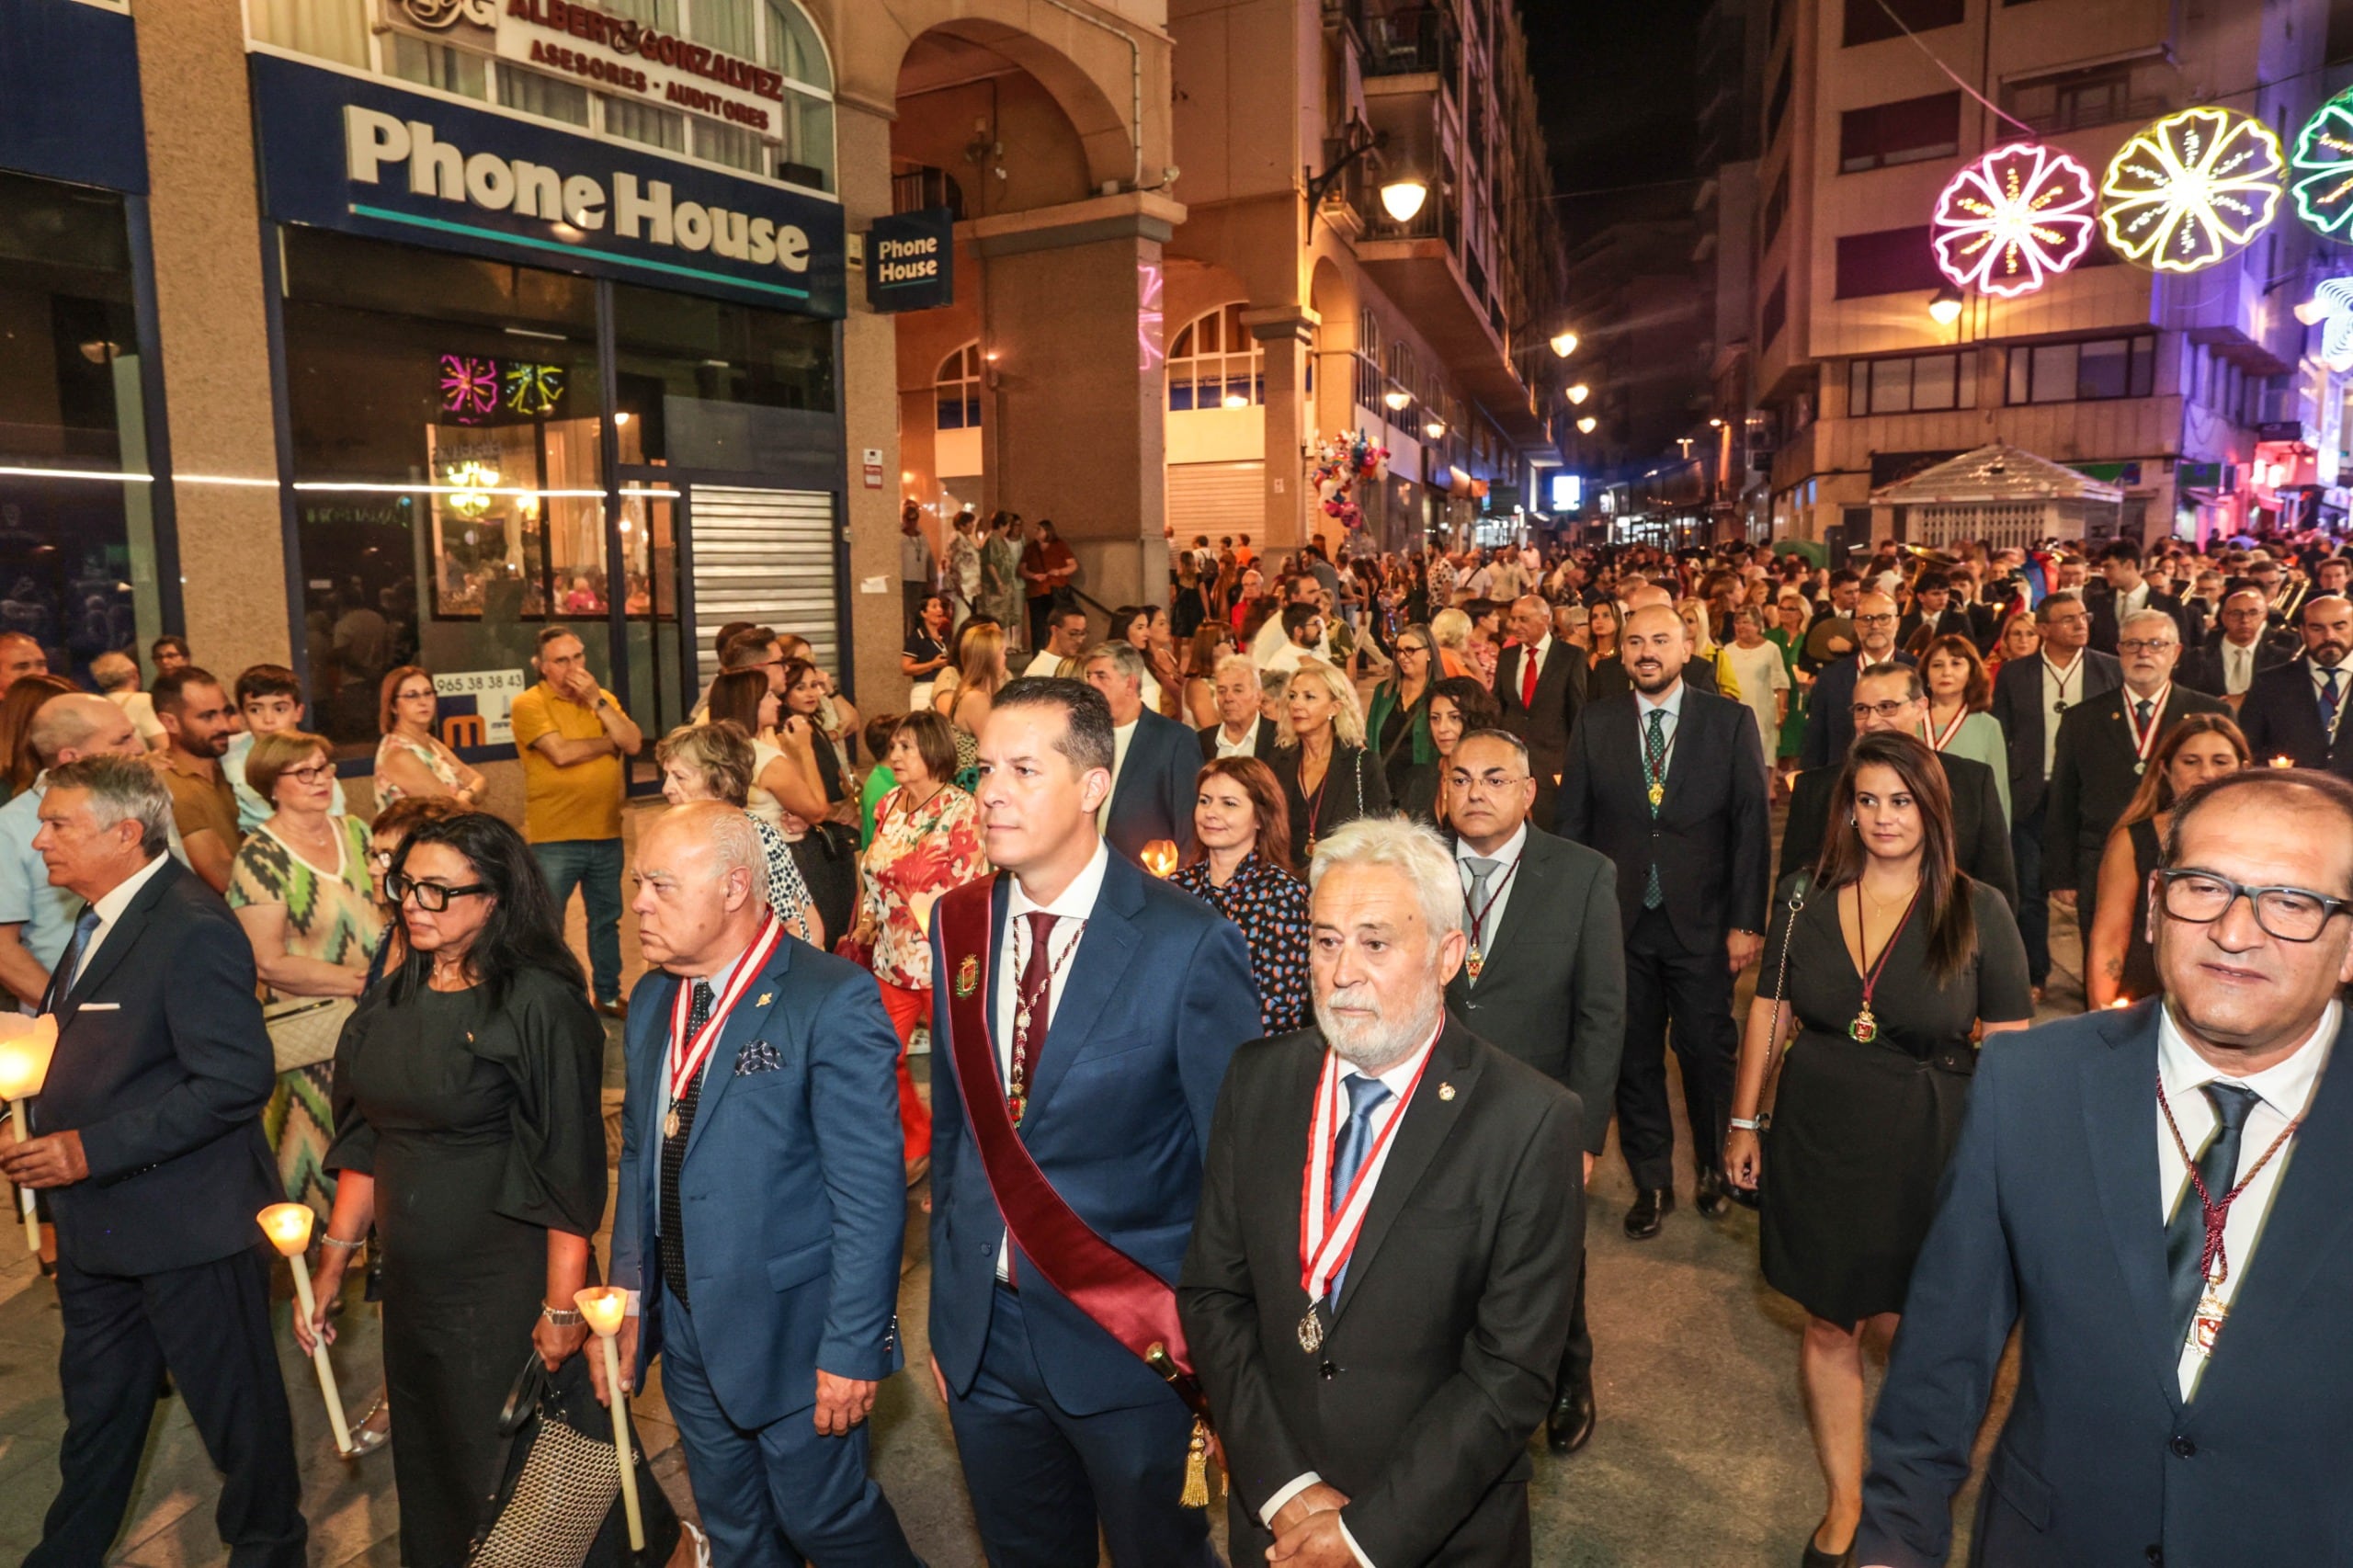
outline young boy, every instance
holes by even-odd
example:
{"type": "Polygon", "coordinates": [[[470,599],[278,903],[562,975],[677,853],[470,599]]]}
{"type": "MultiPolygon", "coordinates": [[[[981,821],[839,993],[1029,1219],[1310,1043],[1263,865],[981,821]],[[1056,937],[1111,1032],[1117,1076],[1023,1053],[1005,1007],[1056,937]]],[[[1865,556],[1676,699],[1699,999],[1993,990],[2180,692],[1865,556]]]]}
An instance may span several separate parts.
{"type": "MultiPolygon", "coordinates": [[[[277,809],[245,783],[245,763],[257,735],[301,728],[305,710],[300,681],[291,668],[272,665],[259,665],[247,668],[237,677],[233,695],[244,722],[244,730],[233,737],[221,765],[238,801],[239,830],[243,834],[252,834],[277,809]]],[[[331,811],[341,815],[348,810],[339,780],[335,787],[331,811]]]]}

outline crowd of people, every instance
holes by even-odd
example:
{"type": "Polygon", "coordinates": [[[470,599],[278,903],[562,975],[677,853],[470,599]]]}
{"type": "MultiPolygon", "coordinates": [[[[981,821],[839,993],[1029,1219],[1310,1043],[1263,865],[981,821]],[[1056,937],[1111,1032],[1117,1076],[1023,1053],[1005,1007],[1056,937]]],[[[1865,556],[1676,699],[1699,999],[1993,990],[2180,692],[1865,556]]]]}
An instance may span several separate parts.
{"type": "Polygon", "coordinates": [[[1824,1489],[1806,1564],[1940,1562],[2004,1343],[2022,1324],[2024,1370],[1976,1524],[1982,1561],[2327,1561],[2342,1376],[2301,1353],[2343,1318],[2326,1175],[2353,1141],[2353,1091],[2323,1075],[2353,956],[2353,744],[2339,745],[2353,563],[2319,538],[2281,547],[1870,548],[1840,566],[1746,545],[1378,552],[1171,540],[1170,604],[1088,610],[1050,522],[963,515],[942,559],[905,519],[906,710],[862,715],[790,631],[737,622],[715,635],[718,673],[687,726],[650,738],[595,677],[581,637],[550,622],[512,714],[521,811],[440,735],[431,672],[388,670],[363,821],[287,668],[210,675],[177,639],[96,662],[86,693],[0,635],[0,985],[63,1031],[26,1140],[0,1130],[0,1174],[39,1197],[65,1326],[63,1483],[32,1562],[96,1562],[119,1523],[166,1369],[226,1479],[218,1522],[237,1562],[299,1563],[306,1530],[252,1214],[290,1199],[317,1216],[302,1348],[332,1340],[356,1265],[383,1315],[383,1385],[352,1446],[392,1449],[404,1563],[463,1562],[499,1495],[499,1415],[523,1354],[612,1398],[574,1294],[608,1279],[629,1291],[620,1392],[655,1358],[716,1562],[913,1562],[895,1513],[868,1472],[866,1415],[904,1354],[897,1317],[906,1196],[928,1179],[931,1367],[992,1562],[1212,1562],[1194,1473],[1213,1450],[1228,1471],[1233,1557],[1313,1564],[1528,1562],[1527,1444],[1574,1455],[1599,1421],[1586,1306],[1585,1191],[1613,1121],[1633,1189],[1626,1236],[1756,1207],[1764,1279],[1805,1312],[1797,1373],[1824,1489]],[[608,1177],[602,1014],[623,1022],[619,1172],[608,1177]],[[627,778],[649,742],[665,806],[626,821],[627,778]],[[2053,904],[2081,935],[2080,987],[2053,952],[2053,904]],[[649,971],[624,996],[623,904],[649,971]],[[563,936],[577,892],[587,961],[563,936]],[[1867,1365],[1893,1342],[1876,1412],[1867,1365]]]}

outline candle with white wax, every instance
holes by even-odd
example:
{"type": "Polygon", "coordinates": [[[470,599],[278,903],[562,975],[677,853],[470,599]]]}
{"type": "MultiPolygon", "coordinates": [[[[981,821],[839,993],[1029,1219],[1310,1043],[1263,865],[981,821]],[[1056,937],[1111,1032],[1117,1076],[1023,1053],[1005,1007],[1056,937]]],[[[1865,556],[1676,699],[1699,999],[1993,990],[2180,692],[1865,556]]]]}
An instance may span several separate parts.
{"type": "MultiPolygon", "coordinates": [[[[306,1322],[315,1316],[314,1299],[304,1259],[314,1219],[312,1210],[305,1204],[287,1202],[267,1206],[256,1217],[269,1241],[290,1262],[300,1312],[306,1322]]],[[[313,1340],[313,1357],[339,1456],[352,1458],[350,1433],[323,1335],[313,1340]]]]}
{"type": "Polygon", "coordinates": [[[642,1552],[645,1543],[642,1513],[633,1469],[626,1397],[620,1386],[619,1357],[615,1336],[624,1322],[628,1294],[617,1286],[583,1289],[575,1293],[576,1305],[601,1344],[608,1401],[612,1412],[620,1485],[631,1551],[642,1552]]]}
{"type": "MultiPolygon", "coordinates": [[[[31,1138],[26,1100],[42,1089],[57,1040],[57,1026],[53,1015],[33,1017],[0,1014],[0,1097],[9,1102],[12,1129],[19,1143],[31,1138]]],[[[34,1190],[20,1185],[18,1194],[29,1251],[38,1252],[40,1241],[34,1190]]]]}

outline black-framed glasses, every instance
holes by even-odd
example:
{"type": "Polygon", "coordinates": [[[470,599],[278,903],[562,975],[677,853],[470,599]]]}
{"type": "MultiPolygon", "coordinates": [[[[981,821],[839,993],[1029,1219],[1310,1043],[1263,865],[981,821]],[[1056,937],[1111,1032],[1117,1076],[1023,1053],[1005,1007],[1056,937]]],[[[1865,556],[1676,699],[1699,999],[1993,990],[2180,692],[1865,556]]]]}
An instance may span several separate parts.
{"type": "Polygon", "coordinates": [[[1890,613],[1875,613],[1873,614],[1857,614],[1853,619],[1857,625],[1886,625],[1897,623],[1899,616],[1890,613]]]}
{"type": "Polygon", "coordinates": [[[1858,702],[1851,706],[1850,714],[1857,723],[1874,717],[1886,722],[1893,722],[1913,705],[1913,699],[1899,700],[1888,700],[1876,703],[1858,702]]]}
{"type": "Polygon", "coordinates": [[[2319,938],[2330,918],[2353,907],[2353,900],[2329,896],[2309,890],[2287,886],[2249,886],[2197,868],[2159,869],[2154,874],[2160,887],[2163,909],[2169,917],[2191,924],[2210,924],[2222,918],[2241,897],[2247,898],[2261,930],[2277,939],[2304,944],[2319,938]]]}
{"type": "Polygon", "coordinates": [[[290,767],[283,770],[280,778],[290,778],[301,783],[313,786],[332,781],[335,775],[335,768],[333,763],[322,762],[297,767],[290,767]]]}
{"type": "Polygon", "coordinates": [[[397,872],[386,878],[386,891],[396,903],[404,903],[413,899],[421,909],[437,913],[446,910],[450,899],[483,895],[493,892],[488,884],[480,883],[458,886],[434,881],[416,880],[397,872]]]}

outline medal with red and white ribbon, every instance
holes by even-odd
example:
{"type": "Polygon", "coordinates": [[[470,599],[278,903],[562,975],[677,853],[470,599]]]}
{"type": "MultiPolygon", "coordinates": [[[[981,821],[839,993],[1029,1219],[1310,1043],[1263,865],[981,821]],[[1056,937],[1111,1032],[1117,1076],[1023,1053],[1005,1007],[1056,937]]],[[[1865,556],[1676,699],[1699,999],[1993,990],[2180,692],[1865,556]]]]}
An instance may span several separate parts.
{"type": "Polygon", "coordinates": [[[1326,1048],[1306,1149],[1300,1231],[1301,1282],[1310,1305],[1297,1330],[1302,1349],[1313,1355],[1323,1343],[1324,1328],[1318,1305],[1328,1292],[1330,1281],[1346,1267],[1354,1251],[1372,1194],[1372,1184],[1426,1070],[1444,1021],[1442,1017],[1397,1106],[1360,1162],[1347,1192],[1335,1204],[1332,1190],[1334,1146],[1342,1118],[1341,1064],[1337,1054],[1326,1048]]]}
{"type": "Polygon", "coordinates": [[[1965,702],[1961,705],[1951,722],[1939,729],[1936,726],[1932,706],[1927,720],[1922,724],[1923,737],[1938,753],[1944,752],[1972,713],[1965,702]]]}
{"type": "Polygon", "coordinates": [[[676,1107],[702,1069],[733,1008],[756,978],[762,974],[784,936],[783,926],[770,914],[762,916],[762,923],[722,994],[716,998],[710,1016],[690,1041],[687,1037],[693,982],[689,980],[680,985],[675,1001],[668,1062],[669,1105],[663,1125],[665,1138],[676,1138],[682,1123],[676,1107]]]}
{"type": "Polygon", "coordinates": [[[2145,730],[2135,716],[2137,702],[2129,690],[2124,693],[2123,715],[2132,738],[2136,757],[2133,772],[2138,776],[2143,773],[2154,749],[2162,726],[2163,716],[2169,699],[2172,683],[2168,680],[2150,700],[2150,717],[2145,730]]]}

